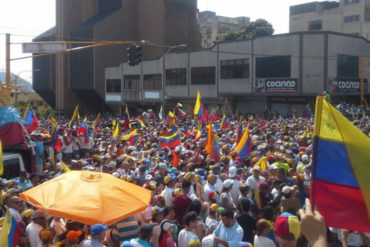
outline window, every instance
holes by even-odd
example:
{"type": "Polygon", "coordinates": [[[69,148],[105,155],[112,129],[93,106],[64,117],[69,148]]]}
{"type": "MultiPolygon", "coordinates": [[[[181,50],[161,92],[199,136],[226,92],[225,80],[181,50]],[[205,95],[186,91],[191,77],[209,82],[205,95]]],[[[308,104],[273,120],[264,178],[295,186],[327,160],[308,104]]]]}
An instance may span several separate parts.
{"type": "Polygon", "coordinates": [[[209,67],[195,67],[191,68],[191,83],[200,85],[203,84],[215,84],[215,67],[213,66],[209,67]]]}
{"type": "Polygon", "coordinates": [[[119,79],[109,79],[107,80],[106,81],[106,92],[109,93],[121,93],[121,80],[119,79]]]}
{"type": "Polygon", "coordinates": [[[315,21],[310,21],[309,24],[308,29],[309,31],[320,30],[322,29],[322,22],[321,20],[317,20],[315,21]]]}
{"type": "Polygon", "coordinates": [[[124,89],[133,89],[135,90],[139,89],[140,79],[140,75],[127,75],[129,76],[124,76],[124,89]]]}
{"type": "Polygon", "coordinates": [[[358,78],[359,76],[359,58],[358,56],[344,55],[338,55],[337,60],[337,74],[338,78],[358,78]]]}
{"type": "Polygon", "coordinates": [[[358,16],[360,15],[354,15],[350,16],[345,16],[344,18],[344,22],[347,23],[355,22],[359,22],[360,17],[358,16]]]}
{"type": "Polygon", "coordinates": [[[147,74],[149,75],[144,75],[143,88],[145,90],[160,90],[162,87],[162,75],[160,74],[147,74]]]}
{"type": "Polygon", "coordinates": [[[187,72],[186,68],[180,68],[176,69],[167,69],[166,72],[166,85],[186,85],[187,83],[187,77],[186,72],[187,72]]]}
{"type": "Polygon", "coordinates": [[[344,0],[344,4],[347,5],[352,4],[356,4],[360,2],[360,0],[344,0]]]}
{"type": "Polygon", "coordinates": [[[225,60],[221,61],[221,79],[230,79],[245,78],[249,78],[249,59],[240,59],[236,60],[225,60]]]}
{"type": "Polygon", "coordinates": [[[262,57],[256,58],[256,74],[257,78],[290,78],[291,76],[291,57],[289,56],[274,56],[272,57],[262,57]]]}

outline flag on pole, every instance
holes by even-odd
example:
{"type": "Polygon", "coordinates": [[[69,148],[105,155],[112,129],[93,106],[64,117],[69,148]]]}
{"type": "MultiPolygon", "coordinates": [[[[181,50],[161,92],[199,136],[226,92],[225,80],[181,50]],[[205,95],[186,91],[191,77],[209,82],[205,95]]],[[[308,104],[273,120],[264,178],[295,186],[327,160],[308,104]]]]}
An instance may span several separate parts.
{"type": "Polygon", "coordinates": [[[251,141],[248,131],[249,131],[249,127],[247,126],[244,131],[243,135],[240,140],[235,149],[235,151],[239,154],[237,155],[243,159],[243,158],[248,157],[251,151],[252,144],[251,141]]]}
{"type": "Polygon", "coordinates": [[[117,137],[119,133],[119,123],[120,122],[116,121],[112,135],[112,138],[117,138],[117,137]]]}
{"type": "Polygon", "coordinates": [[[370,139],[339,112],[322,97],[317,97],[316,102],[313,147],[313,166],[311,190],[311,198],[313,205],[316,205],[319,211],[323,216],[327,225],[335,228],[339,228],[362,232],[370,232],[370,181],[369,177],[370,171],[370,139]]]}
{"type": "Polygon", "coordinates": [[[72,170],[62,161],[60,161],[61,168],[66,172],[70,172],[72,170]]]}
{"type": "Polygon", "coordinates": [[[121,140],[125,141],[130,139],[132,136],[137,135],[137,129],[134,130],[128,134],[125,135],[121,137],[121,140]]]}
{"type": "Polygon", "coordinates": [[[312,117],[312,113],[309,105],[308,103],[304,108],[302,112],[302,116],[306,118],[310,118],[312,117]]]}
{"type": "Polygon", "coordinates": [[[141,128],[143,128],[147,129],[147,127],[143,122],[143,121],[138,118],[137,117],[137,121],[138,121],[141,128]]]}
{"type": "Polygon", "coordinates": [[[130,117],[127,105],[126,104],[125,113],[125,117],[124,128],[125,130],[130,128],[131,130],[131,126],[130,117]]]}
{"type": "Polygon", "coordinates": [[[162,120],[163,116],[163,115],[162,111],[164,110],[162,110],[163,108],[161,105],[160,111],[158,115],[160,120],[162,120]]]}
{"type": "Polygon", "coordinates": [[[34,131],[38,128],[39,122],[36,117],[33,110],[31,109],[29,109],[26,115],[25,122],[26,127],[29,132],[30,133],[34,131]]]}
{"type": "Polygon", "coordinates": [[[93,128],[96,128],[100,120],[100,112],[99,112],[93,124],[93,128]]]}
{"type": "Polygon", "coordinates": [[[201,96],[199,91],[197,92],[197,96],[196,103],[194,109],[194,115],[198,116],[200,117],[202,122],[204,123],[207,119],[207,114],[206,110],[201,101],[201,96]]]}
{"type": "Polygon", "coordinates": [[[16,220],[12,215],[9,209],[6,212],[5,217],[3,221],[2,228],[0,235],[0,246],[5,247],[14,247],[18,246],[18,242],[22,233],[23,224],[25,224],[21,221],[16,222],[16,220]]]}
{"type": "Polygon", "coordinates": [[[174,148],[179,145],[180,145],[181,141],[181,137],[179,132],[177,132],[170,136],[160,136],[160,146],[163,147],[168,146],[166,147],[174,148]]]}
{"type": "Polygon", "coordinates": [[[216,139],[213,134],[212,131],[212,122],[210,122],[208,126],[208,140],[205,149],[210,156],[215,162],[219,162],[220,161],[220,157],[219,146],[216,139]]]}
{"type": "Polygon", "coordinates": [[[30,104],[28,103],[25,109],[23,117],[23,120],[25,120],[28,112],[30,108],[30,104]]]}
{"type": "Polygon", "coordinates": [[[176,106],[176,108],[182,108],[183,105],[182,104],[178,102],[176,106]]]}
{"type": "Polygon", "coordinates": [[[71,118],[69,123],[69,127],[71,127],[72,124],[75,119],[78,118],[79,120],[79,116],[78,107],[80,106],[76,105],[74,112],[71,118]]]}

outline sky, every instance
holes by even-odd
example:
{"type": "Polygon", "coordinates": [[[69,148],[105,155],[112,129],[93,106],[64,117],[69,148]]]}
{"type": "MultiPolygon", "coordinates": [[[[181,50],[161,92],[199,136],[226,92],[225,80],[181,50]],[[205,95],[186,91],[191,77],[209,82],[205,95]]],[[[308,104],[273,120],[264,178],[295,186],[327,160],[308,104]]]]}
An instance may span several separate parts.
{"type": "MultiPolygon", "coordinates": [[[[5,33],[11,33],[11,43],[24,42],[30,42],[32,38],[54,26],[55,24],[55,0],[0,0],[0,71],[5,70],[5,33]]],[[[198,5],[199,11],[209,10],[214,11],[219,15],[232,17],[243,16],[250,17],[252,21],[261,18],[265,19],[273,25],[276,34],[289,32],[289,6],[310,2],[310,0],[216,0],[198,0],[198,5]]],[[[27,80],[32,80],[32,59],[24,59],[11,62],[11,72],[20,76],[27,80]]],[[[22,53],[21,45],[12,44],[11,47],[11,58],[16,58],[29,55],[22,53]]]]}

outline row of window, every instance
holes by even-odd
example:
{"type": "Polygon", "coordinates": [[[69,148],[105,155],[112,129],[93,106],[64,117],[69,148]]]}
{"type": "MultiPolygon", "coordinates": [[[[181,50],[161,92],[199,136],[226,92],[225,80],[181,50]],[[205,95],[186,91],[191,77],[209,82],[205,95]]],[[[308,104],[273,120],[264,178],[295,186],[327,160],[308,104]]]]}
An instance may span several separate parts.
{"type": "MultiPolygon", "coordinates": [[[[262,57],[256,58],[256,78],[291,78],[291,56],[274,56],[272,57],[262,57]]],[[[241,79],[250,77],[249,59],[238,59],[234,60],[223,60],[220,64],[220,79],[241,79]]],[[[357,78],[359,70],[359,56],[343,55],[338,55],[337,60],[337,76],[341,78],[357,78]]],[[[215,66],[209,66],[207,67],[195,67],[191,68],[191,85],[211,85],[216,83],[216,70],[215,66]]],[[[187,85],[187,72],[186,68],[179,68],[175,69],[166,69],[166,85],[178,86],[179,85],[187,85]]],[[[143,76],[143,90],[160,90],[162,87],[162,74],[148,74],[143,76]]],[[[140,75],[126,75],[124,78],[124,89],[129,90],[138,90],[140,83],[140,75]]],[[[117,93],[121,92],[121,81],[118,79],[108,79],[106,82],[106,90],[110,93],[117,93]]]]}
{"type": "Polygon", "coordinates": [[[344,22],[347,23],[355,22],[359,22],[360,18],[360,16],[358,15],[353,15],[349,16],[345,16],[344,18],[344,22]]]}
{"type": "Polygon", "coordinates": [[[352,4],[356,4],[360,2],[360,0],[344,0],[344,4],[347,5],[352,4]]]}

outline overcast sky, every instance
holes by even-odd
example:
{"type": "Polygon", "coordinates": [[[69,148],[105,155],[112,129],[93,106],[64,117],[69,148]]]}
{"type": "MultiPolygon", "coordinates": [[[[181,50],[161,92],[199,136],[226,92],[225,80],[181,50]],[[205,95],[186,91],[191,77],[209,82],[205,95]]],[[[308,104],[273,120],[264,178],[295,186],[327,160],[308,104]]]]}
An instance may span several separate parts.
{"type": "MultiPolygon", "coordinates": [[[[55,0],[0,0],[0,70],[5,70],[5,37],[4,33],[12,33],[11,42],[28,42],[34,37],[55,25],[55,0]]],[[[228,16],[232,17],[243,16],[250,17],[252,21],[259,18],[263,18],[272,23],[276,33],[285,33],[289,31],[289,6],[309,2],[309,0],[216,0],[198,0],[198,7],[200,11],[208,10],[217,12],[217,15],[228,16]]],[[[21,72],[20,76],[29,80],[31,79],[32,59],[26,59],[11,62],[11,71],[16,74],[21,72]]],[[[12,45],[11,58],[24,56],[19,45],[12,45]]]]}

